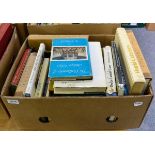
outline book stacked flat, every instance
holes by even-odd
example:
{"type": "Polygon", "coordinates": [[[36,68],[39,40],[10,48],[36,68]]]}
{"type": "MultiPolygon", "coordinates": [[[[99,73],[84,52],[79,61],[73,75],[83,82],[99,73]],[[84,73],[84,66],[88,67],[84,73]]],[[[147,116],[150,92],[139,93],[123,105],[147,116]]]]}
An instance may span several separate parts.
{"type": "Polygon", "coordinates": [[[106,83],[104,66],[101,47],[100,42],[88,42],[88,40],[83,38],[74,38],[70,39],[57,39],[53,40],[51,55],[51,58],[49,72],[49,78],[52,80],[49,82],[54,84],[50,84],[49,91],[54,91],[54,94],[87,94],[100,93],[105,94],[106,88],[106,83]]]}

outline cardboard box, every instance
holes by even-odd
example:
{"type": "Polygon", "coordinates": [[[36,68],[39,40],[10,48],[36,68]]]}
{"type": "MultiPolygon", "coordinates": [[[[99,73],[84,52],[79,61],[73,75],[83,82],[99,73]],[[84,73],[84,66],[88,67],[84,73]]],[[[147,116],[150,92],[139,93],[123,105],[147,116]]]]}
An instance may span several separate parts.
{"type": "Polygon", "coordinates": [[[155,23],[147,23],[146,26],[147,30],[150,31],[155,31],[155,23]]]}
{"type": "Polygon", "coordinates": [[[18,34],[21,45],[22,45],[25,40],[27,37],[28,36],[27,25],[26,23],[18,23],[14,24],[17,30],[17,34],[18,34]]]}
{"type": "MultiPolygon", "coordinates": [[[[21,57],[26,48],[31,44],[29,39],[27,39],[22,46],[20,50],[17,58],[9,74],[5,84],[2,91],[2,99],[5,104],[11,115],[16,121],[19,127],[23,130],[114,130],[134,128],[138,128],[142,122],[145,115],[150,105],[153,95],[152,89],[150,88],[147,95],[125,96],[106,97],[104,96],[67,96],[55,97],[57,96],[49,97],[43,97],[39,98],[33,97],[29,98],[23,97],[9,96],[9,90],[10,84],[13,74],[17,67],[21,57]],[[7,102],[11,100],[13,104],[7,102]]],[[[101,41],[102,46],[109,45],[112,40],[114,40],[114,35],[109,35],[105,34],[103,35],[90,35],[89,38],[90,41],[101,41]]],[[[51,39],[48,41],[46,41],[46,46],[50,48],[51,39]]],[[[38,47],[38,42],[35,44],[33,41],[33,47],[36,48],[38,47]]]]}
{"type": "Polygon", "coordinates": [[[53,25],[27,25],[28,33],[31,34],[39,34],[50,35],[48,34],[55,35],[68,35],[68,34],[72,35],[89,34],[87,35],[98,34],[114,34],[116,29],[116,28],[122,26],[119,24],[55,24],[53,25]]]}
{"type": "MultiPolygon", "coordinates": [[[[0,93],[2,89],[2,88],[8,74],[19,51],[20,47],[20,45],[18,37],[16,30],[15,28],[14,31],[12,35],[12,37],[10,41],[2,58],[0,61],[0,93]]],[[[1,96],[0,97],[0,124],[2,124],[7,120],[9,119],[9,114],[4,104],[2,103],[1,96]]]]}

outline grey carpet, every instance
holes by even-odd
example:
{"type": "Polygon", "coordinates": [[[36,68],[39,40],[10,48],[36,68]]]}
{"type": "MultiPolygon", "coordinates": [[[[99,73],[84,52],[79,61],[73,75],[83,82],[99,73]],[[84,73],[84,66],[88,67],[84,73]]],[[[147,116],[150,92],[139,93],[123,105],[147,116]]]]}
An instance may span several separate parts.
{"type": "MultiPolygon", "coordinates": [[[[152,75],[153,79],[152,83],[153,91],[155,92],[155,59],[155,31],[148,31],[144,28],[133,28],[132,30],[134,33],[140,46],[144,56],[146,60],[152,75]]],[[[150,130],[155,130],[155,98],[154,98],[146,114],[142,124],[141,124],[140,128],[136,129],[132,129],[135,130],[145,131],[150,130]]]]}

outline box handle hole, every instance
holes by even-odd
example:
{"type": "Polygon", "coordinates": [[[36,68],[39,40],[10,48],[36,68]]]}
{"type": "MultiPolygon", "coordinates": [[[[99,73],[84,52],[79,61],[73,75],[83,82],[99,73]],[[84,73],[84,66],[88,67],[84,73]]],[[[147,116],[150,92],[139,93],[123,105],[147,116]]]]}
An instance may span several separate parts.
{"type": "Polygon", "coordinates": [[[112,123],[116,122],[118,119],[119,118],[113,115],[109,116],[106,118],[106,120],[107,122],[112,123]]]}
{"type": "Polygon", "coordinates": [[[49,123],[49,121],[48,117],[39,117],[39,121],[42,123],[49,123]]]}

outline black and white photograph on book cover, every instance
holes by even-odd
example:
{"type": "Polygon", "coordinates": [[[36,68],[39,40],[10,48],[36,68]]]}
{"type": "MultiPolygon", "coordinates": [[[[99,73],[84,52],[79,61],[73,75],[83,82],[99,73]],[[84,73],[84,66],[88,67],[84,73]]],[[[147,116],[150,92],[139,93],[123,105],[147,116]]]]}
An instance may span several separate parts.
{"type": "Polygon", "coordinates": [[[53,50],[53,55],[52,60],[74,60],[81,59],[79,60],[86,59],[87,59],[87,56],[86,47],[54,47],[53,50]]]}

